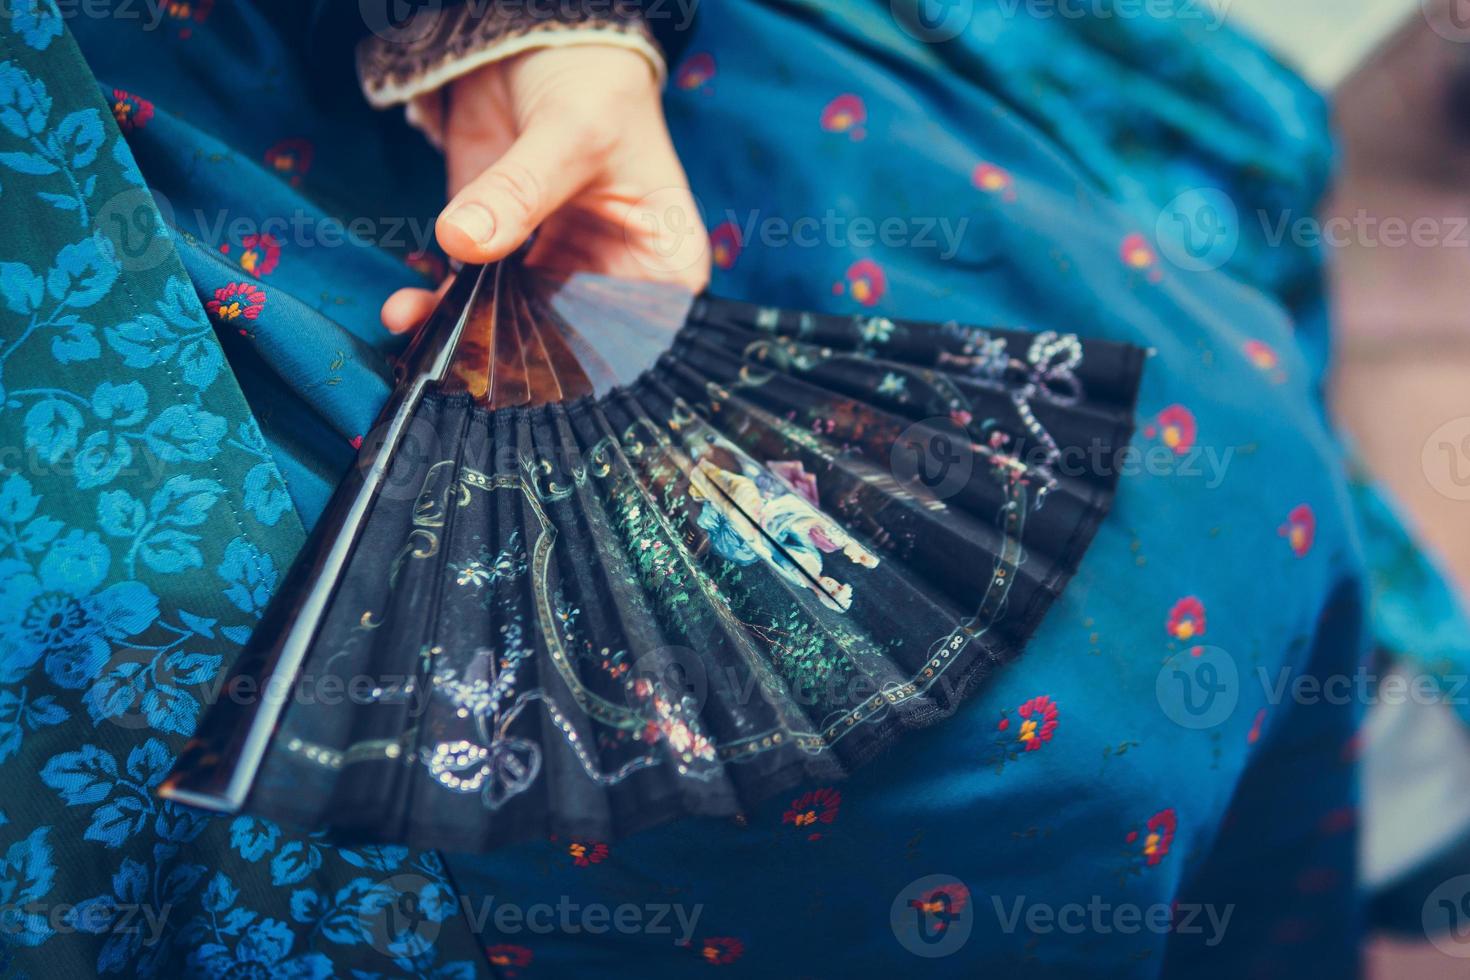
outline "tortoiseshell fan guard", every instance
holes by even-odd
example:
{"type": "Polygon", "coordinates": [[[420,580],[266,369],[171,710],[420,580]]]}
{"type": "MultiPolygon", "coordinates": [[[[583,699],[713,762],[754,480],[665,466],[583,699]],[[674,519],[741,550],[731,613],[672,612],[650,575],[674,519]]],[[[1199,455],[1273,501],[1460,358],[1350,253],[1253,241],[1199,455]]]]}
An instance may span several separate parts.
{"type": "Polygon", "coordinates": [[[732,816],[799,781],[837,778],[914,729],[949,715],[976,685],[1017,654],[1084,554],[1115,490],[1112,468],[1078,464],[1109,457],[1129,441],[1143,353],[1136,348],[1064,335],[801,313],[589,277],[558,280],[506,263],[463,272],[402,361],[400,383],[380,425],[162,793],[180,801],[269,817],[346,837],[470,851],[549,834],[608,840],[683,814],[732,816]]]}

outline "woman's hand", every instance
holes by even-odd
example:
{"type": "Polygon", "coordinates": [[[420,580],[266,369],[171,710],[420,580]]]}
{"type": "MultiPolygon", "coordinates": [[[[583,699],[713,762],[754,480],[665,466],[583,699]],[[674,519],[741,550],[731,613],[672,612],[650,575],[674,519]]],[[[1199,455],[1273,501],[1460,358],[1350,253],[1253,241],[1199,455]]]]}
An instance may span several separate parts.
{"type": "MultiPolygon", "coordinates": [[[[451,257],[470,263],[494,262],[516,250],[538,227],[541,232],[526,260],[532,264],[561,271],[587,271],[627,278],[678,282],[697,292],[708,283],[710,268],[707,236],[664,122],[657,84],[646,60],[638,53],[611,46],[590,45],[535,50],[479,69],[451,83],[443,132],[450,202],[436,222],[436,237],[451,257]]],[[[396,333],[412,329],[431,311],[436,295],[424,289],[401,289],[382,308],[383,323],[396,333]]]]}

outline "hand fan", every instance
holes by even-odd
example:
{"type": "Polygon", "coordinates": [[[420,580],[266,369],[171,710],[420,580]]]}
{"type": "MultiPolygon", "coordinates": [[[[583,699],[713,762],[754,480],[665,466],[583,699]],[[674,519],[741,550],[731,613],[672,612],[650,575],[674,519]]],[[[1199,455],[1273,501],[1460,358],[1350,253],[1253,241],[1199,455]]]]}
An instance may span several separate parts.
{"type": "Polygon", "coordinates": [[[161,793],[189,805],[248,812],[341,836],[470,852],[547,834],[605,841],[680,815],[732,816],[799,781],[837,779],[910,731],[942,719],[999,666],[1016,657],[1086,549],[1115,489],[1114,456],[1130,440],[1142,350],[1073,336],[796,312],[590,276],[551,277],[509,262],[463,270],[399,363],[399,383],[379,425],[161,793]]]}

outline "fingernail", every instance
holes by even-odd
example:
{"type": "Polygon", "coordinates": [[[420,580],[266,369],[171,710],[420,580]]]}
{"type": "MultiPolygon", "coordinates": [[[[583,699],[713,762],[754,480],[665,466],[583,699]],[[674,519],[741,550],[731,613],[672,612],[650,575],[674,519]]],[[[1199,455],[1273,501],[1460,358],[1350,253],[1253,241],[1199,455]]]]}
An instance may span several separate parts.
{"type": "Polygon", "coordinates": [[[476,242],[482,244],[487,244],[495,232],[495,224],[493,216],[487,208],[477,203],[469,203],[457,207],[448,217],[448,222],[463,232],[476,242]]]}

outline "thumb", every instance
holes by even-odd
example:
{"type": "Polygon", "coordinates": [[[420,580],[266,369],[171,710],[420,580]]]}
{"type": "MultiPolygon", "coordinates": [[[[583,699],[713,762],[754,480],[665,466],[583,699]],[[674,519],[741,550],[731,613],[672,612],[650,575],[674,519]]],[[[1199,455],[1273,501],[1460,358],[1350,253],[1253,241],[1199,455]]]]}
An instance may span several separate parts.
{"type": "Polygon", "coordinates": [[[468,263],[483,263],[501,259],[519,247],[542,221],[560,207],[592,178],[597,160],[596,141],[587,139],[579,127],[551,114],[542,114],[526,128],[501,158],[458,192],[436,221],[436,235],[442,248],[452,257],[468,263]]]}

